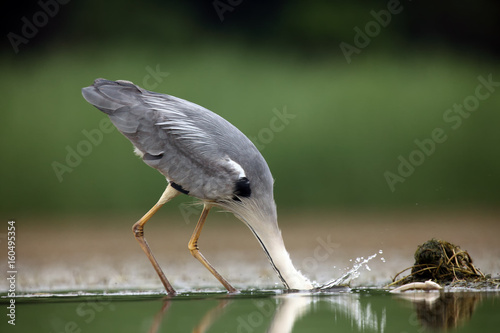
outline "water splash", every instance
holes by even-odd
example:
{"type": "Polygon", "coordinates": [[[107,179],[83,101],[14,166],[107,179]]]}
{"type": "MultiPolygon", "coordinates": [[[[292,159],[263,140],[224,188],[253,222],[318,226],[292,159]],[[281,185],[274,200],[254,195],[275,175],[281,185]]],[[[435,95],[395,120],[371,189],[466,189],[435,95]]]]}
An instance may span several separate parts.
{"type": "MultiPolygon", "coordinates": [[[[384,264],[386,261],[387,260],[383,257],[381,257],[380,259],[384,264]]],[[[380,249],[378,252],[379,254],[383,254],[383,250],[380,249]]]]}
{"type": "MultiPolygon", "coordinates": [[[[365,259],[361,257],[356,258],[353,267],[350,269],[340,277],[336,279],[330,281],[319,287],[321,290],[333,288],[342,285],[346,285],[351,281],[359,277],[361,273],[360,269],[364,267],[368,270],[371,270],[367,263],[371,260],[378,256],[376,253],[365,259]]],[[[378,252],[380,253],[383,251],[381,250],[378,252]]]]}

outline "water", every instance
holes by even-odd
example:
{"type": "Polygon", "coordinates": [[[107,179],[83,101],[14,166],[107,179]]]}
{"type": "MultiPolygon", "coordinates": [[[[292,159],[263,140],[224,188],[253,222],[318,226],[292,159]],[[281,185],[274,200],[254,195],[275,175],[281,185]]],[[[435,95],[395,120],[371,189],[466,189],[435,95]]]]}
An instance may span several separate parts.
{"type": "MultiPolygon", "coordinates": [[[[444,292],[414,293],[403,295],[394,295],[380,289],[356,289],[342,289],[332,292],[302,293],[285,293],[276,290],[260,291],[245,291],[237,295],[228,295],[224,292],[206,292],[184,293],[172,298],[167,298],[159,291],[120,291],[108,293],[93,292],[48,294],[27,294],[16,299],[16,327],[8,324],[4,315],[0,324],[2,332],[150,332],[280,332],[413,332],[442,331],[451,329],[455,332],[489,332],[498,331],[500,324],[500,292],[444,292]]],[[[6,306],[8,299],[2,296],[2,309],[6,306]]]]}
{"type": "Polygon", "coordinates": [[[400,224],[398,219],[387,223],[341,219],[345,223],[292,223],[283,228],[284,238],[296,266],[307,276],[327,289],[313,293],[284,293],[280,282],[259,245],[246,227],[240,223],[211,221],[202,234],[200,245],[202,251],[223,276],[237,288],[245,291],[240,294],[228,296],[220,284],[189,252],[186,246],[193,229],[193,224],[155,223],[148,227],[147,238],[168,278],[179,293],[176,297],[166,299],[159,279],[131,234],[129,225],[115,224],[103,220],[88,227],[88,221],[55,224],[39,223],[28,226],[19,225],[19,238],[16,287],[16,327],[8,324],[7,309],[10,299],[5,296],[9,286],[7,279],[0,280],[0,332],[38,332],[61,333],[104,332],[281,332],[437,332],[446,330],[456,332],[498,332],[500,327],[500,290],[479,291],[465,290],[392,294],[383,289],[397,273],[413,264],[413,254],[417,245],[433,237],[440,237],[462,245],[474,258],[474,263],[484,272],[497,276],[500,271],[499,225],[497,219],[482,224],[476,221],[473,233],[468,224],[453,220],[453,229],[430,218],[424,218],[411,224],[400,224]],[[337,284],[349,283],[352,289],[337,289],[337,284]]]}
{"type": "MultiPolygon", "coordinates": [[[[340,277],[336,279],[330,281],[321,286],[320,289],[329,289],[337,286],[344,285],[349,285],[351,281],[357,278],[361,275],[361,269],[364,268],[369,271],[371,271],[370,267],[368,266],[368,262],[378,256],[374,254],[367,258],[361,257],[356,258],[355,262],[352,268],[350,269],[340,277]]],[[[379,250],[379,254],[382,254],[384,252],[381,250],[379,250]]],[[[381,261],[384,262],[384,258],[381,258],[381,261]]]]}

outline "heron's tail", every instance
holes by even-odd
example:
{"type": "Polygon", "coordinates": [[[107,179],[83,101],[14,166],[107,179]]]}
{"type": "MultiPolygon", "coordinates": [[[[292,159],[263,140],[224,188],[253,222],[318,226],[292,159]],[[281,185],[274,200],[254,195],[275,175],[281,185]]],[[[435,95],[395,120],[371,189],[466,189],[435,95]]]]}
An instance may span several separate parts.
{"type": "Polygon", "coordinates": [[[111,115],[119,109],[125,106],[132,106],[138,104],[139,100],[138,98],[142,92],[139,87],[130,82],[121,80],[113,81],[100,78],[95,80],[93,85],[82,89],[82,95],[87,101],[106,114],[111,115]]]}
{"type": "Polygon", "coordinates": [[[115,81],[111,81],[103,79],[96,79],[93,85],[82,89],[82,95],[87,101],[101,111],[107,114],[112,122],[117,128],[122,133],[143,153],[147,152],[152,155],[162,154],[164,149],[162,145],[161,135],[159,126],[155,126],[157,120],[153,110],[144,103],[144,95],[150,93],[130,82],[121,80],[115,81]]]}

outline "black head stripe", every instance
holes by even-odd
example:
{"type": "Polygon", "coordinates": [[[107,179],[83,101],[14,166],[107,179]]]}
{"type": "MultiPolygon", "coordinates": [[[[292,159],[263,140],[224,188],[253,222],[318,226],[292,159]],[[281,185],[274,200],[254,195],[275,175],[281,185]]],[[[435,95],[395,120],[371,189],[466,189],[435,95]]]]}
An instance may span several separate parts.
{"type": "Polygon", "coordinates": [[[240,197],[250,197],[251,193],[250,181],[246,177],[242,177],[237,180],[235,184],[235,189],[233,193],[237,196],[240,197]]]}

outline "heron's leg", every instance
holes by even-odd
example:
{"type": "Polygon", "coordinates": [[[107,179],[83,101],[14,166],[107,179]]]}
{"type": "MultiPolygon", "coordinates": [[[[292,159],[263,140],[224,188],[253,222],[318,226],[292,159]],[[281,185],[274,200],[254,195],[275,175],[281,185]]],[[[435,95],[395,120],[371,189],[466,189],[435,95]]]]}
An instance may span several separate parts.
{"type": "Polygon", "coordinates": [[[205,205],[196,227],[189,242],[188,247],[192,255],[197,259],[218,279],[230,293],[234,293],[238,291],[228,283],[215,269],[200,252],[198,246],[198,240],[202,230],[203,225],[210,210],[212,207],[206,204],[205,205]]]}
{"type": "Polygon", "coordinates": [[[134,224],[132,229],[135,237],[152,264],[163,284],[166,290],[168,295],[175,295],[175,291],[169,282],[161,269],[150,248],[144,236],[144,226],[149,219],[167,202],[179,194],[181,193],[176,190],[169,184],[164,192],[158,201],[139,221],[134,224]]]}

